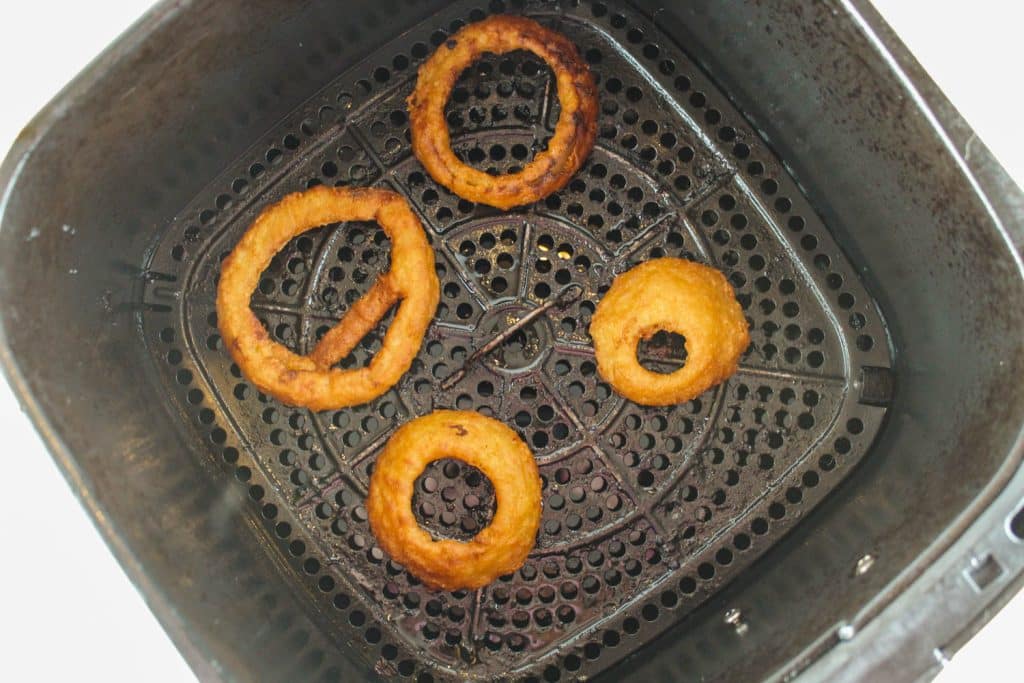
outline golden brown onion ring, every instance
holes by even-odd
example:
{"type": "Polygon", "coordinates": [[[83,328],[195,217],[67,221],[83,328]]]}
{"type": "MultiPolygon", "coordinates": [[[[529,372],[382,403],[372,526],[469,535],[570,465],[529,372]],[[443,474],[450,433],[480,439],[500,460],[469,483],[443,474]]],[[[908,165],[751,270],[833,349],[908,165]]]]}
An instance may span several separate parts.
{"type": "Polygon", "coordinates": [[[617,277],[597,307],[590,326],[599,373],[622,395],[641,405],[669,405],[691,400],[736,372],[739,358],[750,343],[747,321],[726,278],[716,269],[679,258],[661,258],[646,262],[617,277]],[[683,368],[667,374],[653,372],[641,366],[637,358],[638,343],[663,330],[684,336],[687,355],[683,368]]]}
{"type": "Polygon", "coordinates": [[[504,209],[537,201],[565,186],[592,150],[596,136],[598,99],[593,77],[573,43],[564,36],[524,17],[497,15],[463,27],[441,46],[419,70],[416,88],[408,100],[414,153],[434,179],[462,198],[504,209]],[[462,71],[486,52],[503,53],[518,49],[528,50],[544,60],[554,72],[561,113],[548,147],[517,173],[495,177],[466,165],[457,158],[452,150],[444,108],[455,83],[462,71]]]}
{"type": "Polygon", "coordinates": [[[261,213],[223,263],[216,302],[220,331],[228,350],[240,369],[259,389],[288,404],[318,410],[335,409],[364,403],[385,393],[407,371],[418,350],[438,304],[439,288],[433,253],[421,225],[400,195],[386,190],[318,187],[287,196],[261,213]],[[330,330],[308,356],[300,356],[272,340],[249,306],[251,296],[273,256],[294,236],[319,226],[339,221],[377,221],[391,240],[391,269],[376,280],[367,295],[352,305],[340,322],[330,330]],[[349,370],[331,369],[332,365],[345,358],[398,301],[402,301],[379,350],[367,367],[349,370]]]}
{"type": "Polygon", "coordinates": [[[520,567],[534,545],[541,517],[541,481],[532,453],[515,432],[500,422],[472,411],[437,411],[405,424],[391,437],[375,463],[366,504],[370,524],[380,546],[393,558],[405,566],[429,587],[447,590],[478,588],[520,567]],[[430,462],[450,456],[475,467],[488,477],[494,487],[497,509],[490,523],[468,542],[445,539],[435,541],[418,523],[412,511],[412,499],[415,481],[430,462]]]}

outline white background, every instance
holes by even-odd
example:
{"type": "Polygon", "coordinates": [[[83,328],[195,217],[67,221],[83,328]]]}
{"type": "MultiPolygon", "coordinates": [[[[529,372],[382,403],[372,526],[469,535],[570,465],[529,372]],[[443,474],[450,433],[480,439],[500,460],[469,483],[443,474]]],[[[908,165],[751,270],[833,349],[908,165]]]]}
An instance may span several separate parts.
{"type": "MultiPolygon", "coordinates": [[[[55,467],[6,385],[0,380],[0,429],[5,447],[7,485],[0,499],[0,546],[3,550],[0,578],[0,679],[14,681],[86,680],[167,682],[194,681],[191,673],[107,549],[55,467]]],[[[876,0],[876,5],[1017,181],[1024,185],[1024,135],[1021,124],[1024,99],[1021,86],[1021,10],[1005,0],[876,0]]],[[[5,96],[0,111],[0,152],[8,148],[20,129],[70,79],[149,7],[149,0],[58,1],[5,3],[0,12],[0,90],[5,96]]],[[[938,680],[942,683],[1010,680],[1005,672],[1017,670],[1016,655],[1024,628],[1024,596],[1023,592],[951,661],[938,680]]]]}

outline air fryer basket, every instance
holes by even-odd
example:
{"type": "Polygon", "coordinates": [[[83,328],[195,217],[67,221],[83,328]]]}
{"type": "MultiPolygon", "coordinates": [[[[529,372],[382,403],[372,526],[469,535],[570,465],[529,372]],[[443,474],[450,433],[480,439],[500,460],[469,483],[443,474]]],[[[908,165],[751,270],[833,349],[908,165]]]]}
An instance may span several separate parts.
{"type": "MultiPolygon", "coordinates": [[[[1010,595],[1021,577],[1019,441],[1024,410],[1021,291],[1019,192],[864,7],[853,4],[695,2],[676,9],[595,2],[459,3],[252,3],[214,2],[156,9],[50,105],[6,162],[1,289],[7,372],[84,502],[200,676],[233,680],[400,678],[415,680],[747,679],[804,673],[809,678],[927,675],[975,627],[974,615],[1010,595]],[[410,199],[434,245],[443,299],[413,368],[391,392],[363,407],[320,413],[286,407],[249,385],[222,347],[213,306],[219,263],[264,204],[314,184],[388,186],[410,199]],[[532,206],[504,213],[460,199],[434,183],[411,154],[405,103],[423,59],[461,25],[501,10],[527,14],[571,37],[591,66],[602,94],[598,146],[569,187],[532,206]],[[476,409],[512,425],[533,447],[544,482],[544,515],[536,549],[522,569],[478,591],[431,592],[376,547],[362,503],[376,454],[396,426],[437,408],[476,409]],[[709,262],[727,274],[751,324],[752,343],[735,377],[686,405],[645,409],[618,397],[597,375],[586,324],[614,276],[642,260],[669,254],[709,262]],[[471,352],[571,285],[583,292],[571,306],[551,308],[448,386],[471,352]]],[[[373,223],[322,227],[291,242],[266,271],[252,305],[277,340],[305,352],[388,265],[388,239],[373,223]]],[[[455,150],[471,164],[506,173],[544,145],[560,112],[547,67],[526,52],[483,59],[463,75],[447,107],[455,150]]],[[[412,503],[422,525],[440,536],[469,539],[494,511],[490,482],[456,461],[441,461],[422,474],[412,503]]],[[[657,339],[640,351],[645,363],[668,370],[684,360],[672,339],[657,339]]],[[[387,319],[342,364],[364,364],[378,347],[387,319]]]]}

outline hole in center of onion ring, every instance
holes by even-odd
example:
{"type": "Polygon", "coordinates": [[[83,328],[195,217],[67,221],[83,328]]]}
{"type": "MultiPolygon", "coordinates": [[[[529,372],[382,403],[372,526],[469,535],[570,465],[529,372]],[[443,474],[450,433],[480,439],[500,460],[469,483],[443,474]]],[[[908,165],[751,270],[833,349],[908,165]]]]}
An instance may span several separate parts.
{"type": "Polygon", "coordinates": [[[686,340],[682,335],[662,330],[657,332],[648,339],[639,341],[637,348],[637,358],[640,364],[647,370],[661,374],[669,374],[678,370],[684,366],[687,355],[685,346],[686,340]]]}
{"type": "MultiPolygon", "coordinates": [[[[250,299],[250,306],[273,339],[297,354],[307,355],[331,328],[346,314],[352,304],[365,296],[380,276],[391,269],[391,241],[376,222],[354,221],[331,224],[305,232],[293,238],[271,259],[250,299]],[[304,326],[300,324],[303,313],[308,323],[304,326]]],[[[332,367],[346,369],[366,366],[380,347],[380,343],[397,310],[397,303],[358,344],[347,357],[335,363],[332,367]]]]}
{"type": "Polygon", "coordinates": [[[553,87],[554,77],[548,65],[541,58],[526,50],[517,50],[502,54],[487,53],[461,73],[444,108],[453,151],[462,162],[493,175],[516,173],[532,161],[536,154],[546,149],[550,136],[542,119],[556,120],[559,109],[557,93],[553,87]],[[545,105],[545,91],[551,87],[550,99],[545,105]]]}
{"type": "Polygon", "coordinates": [[[446,539],[469,541],[492,520],[497,507],[492,483],[480,470],[459,460],[449,458],[431,462],[416,480],[412,500],[412,510],[418,522],[435,540],[446,539]]]}

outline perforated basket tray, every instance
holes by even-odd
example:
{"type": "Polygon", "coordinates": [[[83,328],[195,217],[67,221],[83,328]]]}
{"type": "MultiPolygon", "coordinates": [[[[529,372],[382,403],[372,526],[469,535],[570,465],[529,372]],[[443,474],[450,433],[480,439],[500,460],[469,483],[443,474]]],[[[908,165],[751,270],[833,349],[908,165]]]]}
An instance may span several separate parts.
{"type": "MultiPolygon", "coordinates": [[[[967,408],[943,418],[932,405],[938,368],[963,343],[975,341],[974,355],[943,379],[966,395],[995,391],[1006,373],[990,373],[994,355],[1019,365],[1019,310],[993,314],[969,308],[1021,288],[1014,252],[1002,239],[996,211],[962,177],[935,206],[900,165],[935,175],[964,171],[933,149],[926,168],[912,149],[928,142],[884,130],[897,99],[857,70],[882,57],[868,44],[847,48],[856,64],[816,60],[782,85],[771,76],[830,33],[864,41],[869,35],[851,7],[842,18],[809,10],[733,7],[782,35],[771,51],[756,50],[761,34],[712,3],[656,13],[598,3],[539,3],[512,7],[456,2],[435,9],[418,2],[394,10],[401,32],[379,11],[309,6],[289,12],[260,4],[240,15],[229,5],[156,10],[138,31],[84,77],[67,97],[80,107],[131,65],[174,71],[172,84],[135,97],[112,119],[94,119],[94,135],[138,138],[140,124],[154,125],[153,153],[125,158],[97,144],[72,163],[71,177],[83,173],[89,153],[105,158],[104,184],[121,192],[87,209],[65,198],[47,216],[91,212],[48,231],[32,208],[39,185],[11,194],[2,236],[32,260],[40,248],[79,306],[68,326],[102,326],[97,345],[76,352],[111,376],[79,385],[86,397],[116,386],[117,400],[73,409],[90,427],[67,431],[90,444],[65,460],[105,529],[155,601],[172,595],[177,612],[155,605],[200,672],[212,677],[341,679],[357,673],[422,680],[593,677],[670,629],[638,676],[748,676],[805,667],[812,657],[786,665],[799,649],[825,650],[829,614],[841,615],[834,637],[849,640],[860,625],[847,619],[928,544],[927,515],[943,491],[947,520],[992,477],[1019,422],[1020,388],[1001,386],[1007,412],[997,424],[976,427],[967,408]],[[319,413],[289,408],[253,389],[222,347],[213,306],[220,261],[265,204],[314,184],[385,186],[406,195],[425,225],[435,250],[443,300],[412,369],[390,393],[362,407],[319,413]],[[411,154],[405,103],[421,61],[462,24],[508,9],[526,14],[571,37],[592,67],[602,95],[598,146],[568,188],[532,206],[504,213],[460,199],[434,183],[411,154]],[[479,591],[431,592],[377,548],[361,505],[377,453],[397,425],[438,408],[476,409],[512,425],[534,449],[544,482],[544,514],[536,548],[523,568],[479,591]],[[643,260],[669,255],[704,261],[726,272],[751,324],[752,343],[736,376],[687,405],[643,408],[617,396],[597,374],[587,325],[614,276],[643,260]],[[571,284],[583,288],[581,301],[541,316],[446,390],[441,385],[475,349],[571,284]],[[206,25],[196,53],[157,56],[162,40],[206,25]],[[911,264],[880,253],[884,231],[915,234],[911,264]],[[941,432],[992,444],[985,456],[964,463],[941,432]],[[983,296],[920,300],[960,279],[968,279],[983,296]],[[84,465],[103,441],[119,445],[116,460],[84,465]],[[968,470],[955,485],[912,464],[968,470]],[[952,336],[918,350],[918,337],[936,326],[952,336]],[[934,422],[930,435],[898,422],[912,415],[934,422]],[[915,349],[914,362],[894,367],[894,348],[915,349]],[[752,648],[761,659],[745,666],[728,652],[752,648]],[[975,232],[965,241],[956,211],[973,217],[975,232]],[[130,389],[115,381],[126,370],[145,378],[130,389]],[[815,603],[818,581],[829,588],[835,604],[815,603]],[[938,261],[928,241],[962,252],[938,261]],[[971,338],[950,329],[958,319],[973,324],[971,338]],[[90,236],[93,220],[103,217],[106,237],[90,236]],[[802,538],[779,541],[802,519],[802,538]],[[901,225],[880,217],[887,212],[913,217],[901,225]],[[791,586],[767,593],[771,574],[791,586]],[[760,88],[783,91],[751,105],[760,88]],[[720,30],[724,56],[707,47],[720,30]],[[849,106],[822,105],[841,91],[849,106]],[[236,24],[239,35],[208,30],[236,24]],[[111,503],[129,517],[100,512],[111,503]],[[780,618],[791,633],[770,633],[780,618]],[[870,188],[871,203],[851,203],[870,188]]],[[[276,339],[305,353],[388,266],[388,239],[373,223],[320,228],[292,241],[265,272],[252,306],[276,339]]],[[[498,173],[512,171],[546,143],[560,112],[547,67],[526,52],[483,59],[464,74],[447,108],[455,149],[468,162],[498,173]]],[[[439,537],[470,538],[493,514],[493,489],[479,471],[442,460],[422,473],[412,503],[421,523],[439,537]]],[[[668,371],[684,360],[681,346],[659,337],[639,351],[649,367],[668,371]]],[[[4,263],[7,339],[17,339],[20,318],[11,263],[4,263]]],[[[386,319],[342,365],[364,364],[379,346],[386,319]]],[[[57,110],[45,142],[73,132],[57,110]]],[[[65,367],[56,376],[73,388],[77,376],[65,367]]]]}

